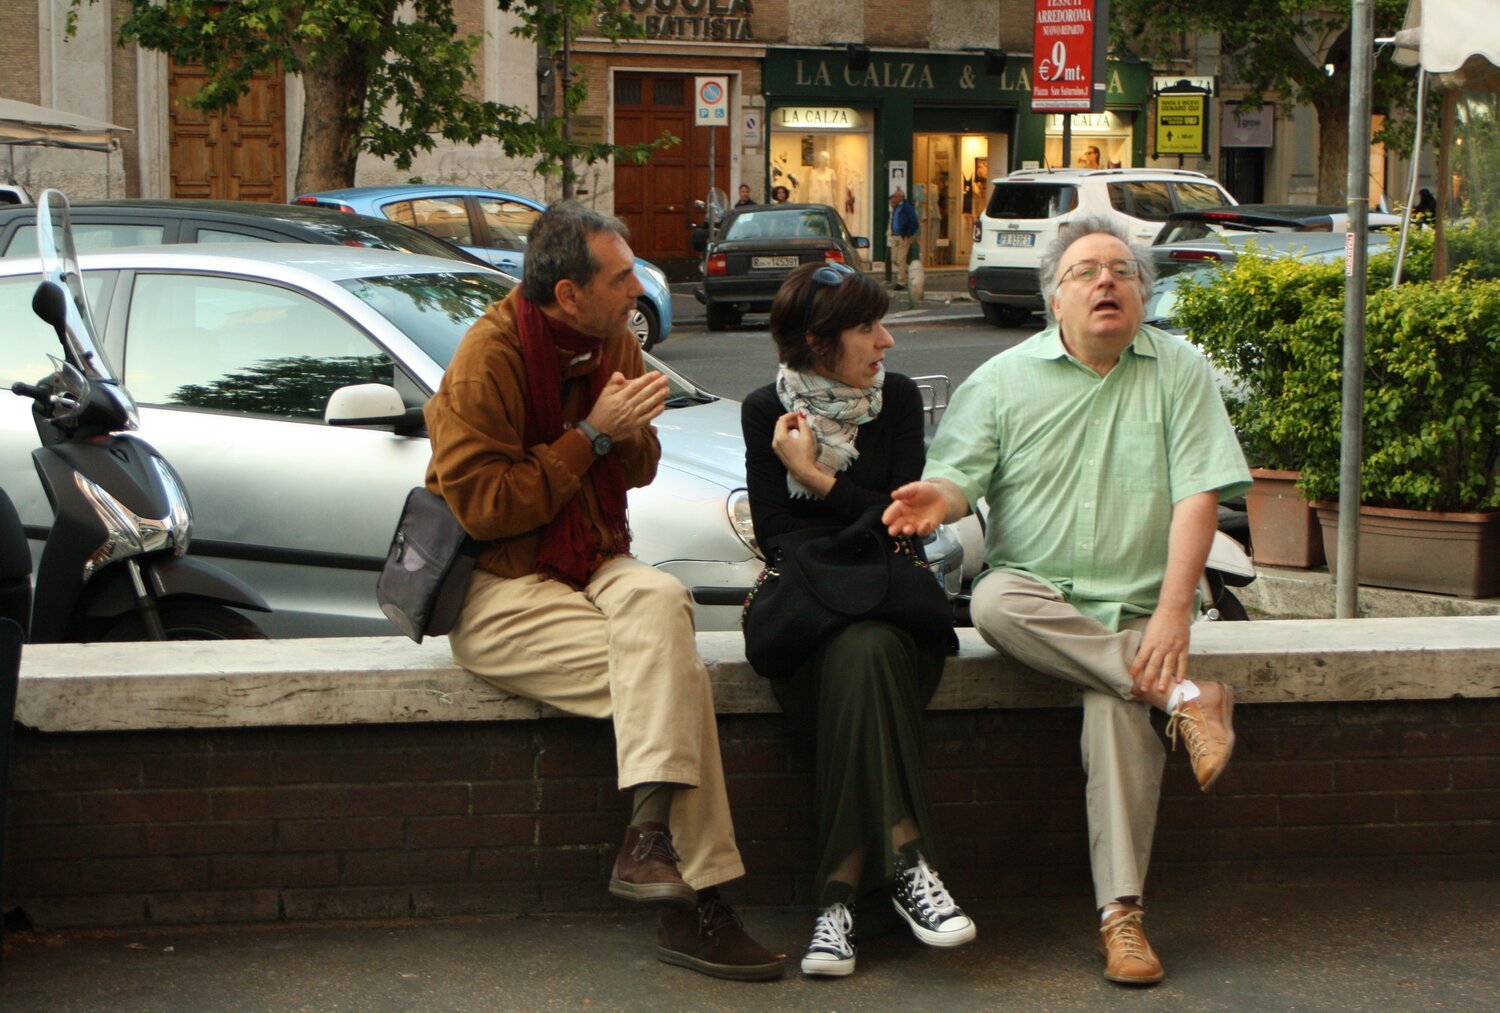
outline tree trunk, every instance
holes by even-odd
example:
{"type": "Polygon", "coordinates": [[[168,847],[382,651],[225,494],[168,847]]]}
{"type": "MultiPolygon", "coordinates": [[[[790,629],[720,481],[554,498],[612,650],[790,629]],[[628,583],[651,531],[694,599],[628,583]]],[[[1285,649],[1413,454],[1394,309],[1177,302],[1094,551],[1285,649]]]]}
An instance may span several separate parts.
{"type": "Polygon", "coordinates": [[[1349,112],[1346,90],[1342,102],[1336,98],[1316,106],[1319,123],[1319,146],[1317,203],[1342,205],[1347,203],[1346,187],[1347,179],[1349,125],[1349,112]]]}
{"type": "Polygon", "coordinates": [[[298,194],[348,187],[354,185],[360,130],[364,117],[368,80],[363,54],[355,50],[320,65],[306,67],[303,73],[305,100],[296,188],[298,194]]]}

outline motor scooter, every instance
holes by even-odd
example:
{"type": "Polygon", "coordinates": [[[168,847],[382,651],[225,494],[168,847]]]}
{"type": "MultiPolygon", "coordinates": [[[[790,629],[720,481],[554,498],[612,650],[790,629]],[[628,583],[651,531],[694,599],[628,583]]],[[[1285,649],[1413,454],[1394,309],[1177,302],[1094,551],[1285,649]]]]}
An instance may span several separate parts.
{"type": "Polygon", "coordinates": [[[269,612],[271,608],[259,594],[234,575],[185,555],[192,532],[188,495],[172,466],[146,441],[126,433],[139,427],[138,411],[128,391],[115,376],[96,336],[75,253],[65,196],[49,189],[38,198],[37,241],[44,274],[33,298],[33,310],[57,332],[64,358],[51,357],[55,372],[35,384],[14,383],[11,391],[33,400],[33,417],[42,445],[31,455],[55,516],[36,571],[30,627],[30,641],[210,639],[264,639],[264,631],[235,609],[269,612]]]}

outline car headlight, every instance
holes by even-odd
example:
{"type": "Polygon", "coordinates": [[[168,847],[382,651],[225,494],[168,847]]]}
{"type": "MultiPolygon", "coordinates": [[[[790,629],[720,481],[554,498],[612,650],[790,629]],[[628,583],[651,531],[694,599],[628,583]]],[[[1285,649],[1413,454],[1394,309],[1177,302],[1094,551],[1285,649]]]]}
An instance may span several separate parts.
{"type": "Polygon", "coordinates": [[[755,537],[748,493],[746,489],[739,489],[732,492],[727,499],[726,506],[729,521],[736,534],[749,550],[758,557],[764,558],[755,537]]]}
{"type": "Polygon", "coordinates": [[[664,272],[655,266],[648,263],[640,263],[639,266],[641,270],[649,276],[660,286],[665,289],[669,287],[667,278],[664,272]]]}

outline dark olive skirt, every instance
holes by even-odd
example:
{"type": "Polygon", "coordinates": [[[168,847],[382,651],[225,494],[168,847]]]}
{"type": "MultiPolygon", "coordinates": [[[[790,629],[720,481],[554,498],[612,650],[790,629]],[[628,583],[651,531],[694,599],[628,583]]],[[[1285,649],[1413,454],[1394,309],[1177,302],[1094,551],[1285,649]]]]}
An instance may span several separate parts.
{"type": "Polygon", "coordinates": [[[941,861],[921,754],[921,714],[939,684],[946,653],[942,647],[920,648],[907,633],[887,624],[868,622],[849,626],[815,654],[790,678],[773,681],[774,693],[797,734],[815,745],[819,860],[813,895],[821,897],[826,879],[850,853],[863,846],[868,848],[862,879],[856,886],[856,896],[866,895],[892,882],[896,874],[890,829],[910,816],[921,836],[923,855],[936,867],[941,861]]]}

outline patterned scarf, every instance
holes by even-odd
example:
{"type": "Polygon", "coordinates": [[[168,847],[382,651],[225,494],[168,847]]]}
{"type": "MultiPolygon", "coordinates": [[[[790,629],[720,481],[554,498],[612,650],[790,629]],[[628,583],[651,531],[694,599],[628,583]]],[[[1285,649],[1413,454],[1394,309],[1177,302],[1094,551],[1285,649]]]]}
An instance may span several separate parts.
{"type": "MultiPolygon", "coordinates": [[[[859,455],[854,443],[859,426],[875,419],[882,409],[884,370],[880,371],[869,388],[857,388],[833,381],[817,373],[797,371],[781,364],[776,381],[776,393],[787,412],[802,412],[807,419],[818,444],[817,467],[831,475],[847,469],[859,455]]],[[[790,495],[794,498],[812,498],[814,494],[788,473],[787,482],[790,495]]]]}
{"type": "MultiPolygon", "coordinates": [[[[578,355],[595,353],[604,340],[586,335],[544,314],[536,305],[517,293],[519,336],[528,385],[524,433],[525,445],[531,447],[556,441],[564,432],[562,383],[558,349],[578,355]]],[[[585,512],[581,493],[573,497],[543,530],[536,562],[536,572],[545,579],[556,579],[580,590],[604,556],[585,512]]],[[[615,454],[596,459],[583,480],[592,483],[614,553],[628,553],[630,537],[626,521],[626,485],[622,468],[615,454]]],[[[578,410],[579,418],[587,417],[609,375],[602,355],[594,370],[587,375],[578,410]]]]}

